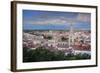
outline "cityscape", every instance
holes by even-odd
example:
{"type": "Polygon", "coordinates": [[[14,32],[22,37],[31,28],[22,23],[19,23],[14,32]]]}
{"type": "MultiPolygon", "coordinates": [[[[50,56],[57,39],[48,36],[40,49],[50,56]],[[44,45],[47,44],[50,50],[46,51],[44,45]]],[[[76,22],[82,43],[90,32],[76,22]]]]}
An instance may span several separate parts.
{"type": "Polygon", "coordinates": [[[23,13],[24,17],[23,36],[23,62],[30,62],[47,61],[52,61],[69,60],[76,60],[91,59],[91,40],[90,17],[91,15],[88,13],[83,13],[65,12],[58,12],[40,11],[32,11],[24,10],[23,13]],[[34,17],[31,16],[33,15],[34,17]]]}
{"type": "MultiPolygon", "coordinates": [[[[91,42],[90,31],[82,31],[78,32],[78,31],[73,33],[73,34],[72,38],[70,35],[69,37],[70,33],[67,31],[68,32],[64,31],[53,31],[49,30],[51,31],[47,30],[49,31],[31,31],[27,33],[24,32],[23,37],[24,37],[23,42],[23,46],[28,47],[32,49],[36,49],[36,47],[45,46],[43,47],[47,48],[51,50],[55,50],[53,49],[58,50],[60,50],[67,51],[71,49],[72,49],[73,52],[76,52],[73,50],[81,51],[79,52],[85,51],[83,52],[87,51],[89,53],[91,49],[90,44],[91,46],[91,42]]],[[[77,51],[76,53],[78,53],[77,51]]]]}

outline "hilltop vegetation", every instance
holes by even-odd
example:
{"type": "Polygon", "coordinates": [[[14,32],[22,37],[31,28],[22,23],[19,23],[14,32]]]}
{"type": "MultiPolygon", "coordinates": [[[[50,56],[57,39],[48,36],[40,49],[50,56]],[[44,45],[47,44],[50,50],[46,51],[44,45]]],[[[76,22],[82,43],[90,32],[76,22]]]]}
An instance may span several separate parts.
{"type": "Polygon", "coordinates": [[[57,50],[59,51],[51,51],[48,49],[42,47],[38,47],[40,48],[37,48],[33,50],[32,50],[28,48],[24,48],[23,51],[23,62],[33,62],[46,61],[55,61],[68,60],[80,60],[85,59],[89,59],[92,57],[90,55],[85,53],[83,54],[79,54],[75,55],[71,53],[67,55],[64,55],[66,54],[62,51],[57,50]]]}

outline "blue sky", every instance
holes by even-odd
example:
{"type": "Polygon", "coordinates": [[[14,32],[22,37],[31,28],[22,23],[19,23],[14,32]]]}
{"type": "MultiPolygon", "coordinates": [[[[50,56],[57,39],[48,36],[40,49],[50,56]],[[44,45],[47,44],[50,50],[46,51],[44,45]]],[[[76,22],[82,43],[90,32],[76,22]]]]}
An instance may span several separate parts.
{"type": "Polygon", "coordinates": [[[62,12],[50,11],[46,11],[32,10],[23,10],[23,29],[26,30],[69,30],[70,28],[70,24],[73,24],[73,28],[75,29],[84,30],[90,30],[91,25],[91,21],[90,17],[91,19],[91,14],[89,13],[85,13],[71,12],[62,12]]]}

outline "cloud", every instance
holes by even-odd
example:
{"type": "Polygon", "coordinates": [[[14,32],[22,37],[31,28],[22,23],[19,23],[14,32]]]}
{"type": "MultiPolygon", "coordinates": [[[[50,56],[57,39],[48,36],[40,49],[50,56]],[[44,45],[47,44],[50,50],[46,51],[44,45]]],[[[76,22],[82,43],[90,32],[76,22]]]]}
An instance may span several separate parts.
{"type": "Polygon", "coordinates": [[[45,16],[44,17],[43,16],[41,17],[41,16],[33,19],[24,19],[23,21],[24,21],[24,24],[33,24],[34,25],[34,24],[38,24],[38,25],[47,25],[48,24],[56,25],[57,24],[57,25],[61,25],[61,24],[71,24],[72,23],[72,24],[78,23],[78,22],[85,22],[85,23],[90,23],[91,22],[91,19],[90,18],[91,18],[91,15],[87,13],[78,13],[76,17],[70,17],[70,18],[68,16],[62,16],[60,15],[60,16],[46,16],[46,19],[45,16]],[[43,17],[43,18],[42,17],[43,17]]]}
{"type": "Polygon", "coordinates": [[[82,22],[91,22],[91,15],[90,14],[80,13],[79,12],[77,19],[77,21],[82,22]]]}
{"type": "Polygon", "coordinates": [[[52,24],[60,24],[58,25],[62,24],[66,24],[66,21],[59,18],[46,18],[48,19],[34,20],[36,21],[32,20],[24,20],[24,24],[40,24],[41,25],[50,24],[54,25],[52,24]]]}

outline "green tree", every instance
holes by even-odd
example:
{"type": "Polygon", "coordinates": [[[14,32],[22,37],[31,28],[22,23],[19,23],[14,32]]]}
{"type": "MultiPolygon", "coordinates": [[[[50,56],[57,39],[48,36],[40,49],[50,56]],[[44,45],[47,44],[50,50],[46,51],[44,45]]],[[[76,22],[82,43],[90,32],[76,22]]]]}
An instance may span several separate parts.
{"type": "Polygon", "coordinates": [[[68,38],[62,37],[61,36],[61,40],[64,41],[68,41],[68,38]]]}
{"type": "Polygon", "coordinates": [[[55,51],[56,50],[52,51],[49,49],[44,48],[46,47],[39,47],[37,48],[33,50],[32,50],[28,48],[23,48],[23,62],[33,62],[46,61],[54,61],[67,60],[75,60],[86,59],[90,59],[91,57],[91,55],[87,54],[86,53],[82,54],[81,53],[76,55],[72,54],[64,55],[66,54],[62,51],[57,50],[55,51]]]}

